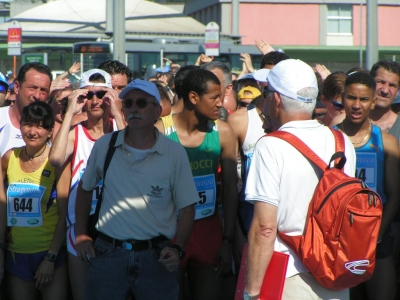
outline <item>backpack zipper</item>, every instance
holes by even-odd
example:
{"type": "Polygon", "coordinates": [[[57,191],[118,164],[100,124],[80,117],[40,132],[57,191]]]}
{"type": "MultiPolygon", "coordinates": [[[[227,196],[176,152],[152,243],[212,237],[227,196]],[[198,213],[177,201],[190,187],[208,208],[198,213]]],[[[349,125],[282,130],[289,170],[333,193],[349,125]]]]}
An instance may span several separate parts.
{"type": "Polygon", "coordinates": [[[360,180],[356,179],[357,180],[351,180],[347,182],[341,184],[332,189],[327,195],[321,203],[319,207],[316,212],[318,214],[329,198],[335,191],[343,187],[344,186],[355,183],[360,183],[360,180]]]}

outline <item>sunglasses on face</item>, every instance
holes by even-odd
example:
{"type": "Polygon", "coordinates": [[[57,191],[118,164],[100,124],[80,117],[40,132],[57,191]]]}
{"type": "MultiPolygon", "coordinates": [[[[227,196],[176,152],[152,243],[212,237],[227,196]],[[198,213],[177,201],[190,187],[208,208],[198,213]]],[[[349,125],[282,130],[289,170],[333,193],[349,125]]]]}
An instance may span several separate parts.
{"type": "Polygon", "coordinates": [[[239,101],[238,104],[238,106],[242,107],[243,108],[244,108],[250,105],[250,103],[243,101],[239,101]]]}
{"type": "Polygon", "coordinates": [[[4,104],[7,106],[9,106],[13,103],[15,103],[15,100],[5,100],[4,104]]]}
{"type": "Polygon", "coordinates": [[[334,101],[335,100],[330,100],[330,101],[334,107],[334,108],[339,109],[344,109],[344,105],[340,102],[334,101]]]}
{"type": "Polygon", "coordinates": [[[159,104],[157,104],[144,98],[140,98],[135,101],[133,99],[129,98],[128,99],[124,99],[122,103],[123,107],[124,108],[128,109],[132,107],[133,103],[135,103],[138,108],[145,108],[149,103],[155,105],[155,106],[159,104]]]}
{"type": "Polygon", "coordinates": [[[86,96],[86,98],[91,101],[95,94],[98,99],[102,99],[106,93],[106,91],[96,91],[98,92],[89,91],[86,96]]]}

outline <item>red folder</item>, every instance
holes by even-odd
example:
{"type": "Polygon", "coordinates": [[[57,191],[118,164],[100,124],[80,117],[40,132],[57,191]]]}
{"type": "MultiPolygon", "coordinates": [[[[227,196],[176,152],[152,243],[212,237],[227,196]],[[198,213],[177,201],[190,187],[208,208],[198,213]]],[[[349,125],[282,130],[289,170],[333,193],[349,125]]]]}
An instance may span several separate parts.
{"type": "MultiPolygon", "coordinates": [[[[263,300],[281,300],[286,276],[287,265],[289,259],[289,255],[274,251],[273,255],[264,277],[262,287],[261,286],[260,299],[263,300]]],[[[235,298],[234,300],[243,300],[243,293],[245,285],[246,269],[246,262],[248,251],[248,246],[247,242],[244,246],[243,252],[236,291],[235,298]]]]}

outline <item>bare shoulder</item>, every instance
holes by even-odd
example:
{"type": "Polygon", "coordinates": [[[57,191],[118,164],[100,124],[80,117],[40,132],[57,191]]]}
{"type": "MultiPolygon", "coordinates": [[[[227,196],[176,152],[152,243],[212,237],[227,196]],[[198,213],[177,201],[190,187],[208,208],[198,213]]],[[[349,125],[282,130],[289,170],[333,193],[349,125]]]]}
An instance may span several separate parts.
{"type": "Polygon", "coordinates": [[[247,122],[247,110],[245,109],[240,109],[229,115],[226,122],[232,126],[232,128],[237,127],[237,126],[242,124],[246,119],[247,122]]]}
{"type": "Polygon", "coordinates": [[[399,156],[399,148],[397,139],[392,135],[384,131],[382,131],[382,137],[384,149],[385,152],[388,153],[397,154],[395,155],[399,156]]]}
{"type": "Polygon", "coordinates": [[[232,149],[234,154],[235,153],[236,145],[236,141],[237,139],[234,132],[232,128],[228,123],[219,121],[217,122],[219,136],[221,147],[224,150],[232,149]]]}

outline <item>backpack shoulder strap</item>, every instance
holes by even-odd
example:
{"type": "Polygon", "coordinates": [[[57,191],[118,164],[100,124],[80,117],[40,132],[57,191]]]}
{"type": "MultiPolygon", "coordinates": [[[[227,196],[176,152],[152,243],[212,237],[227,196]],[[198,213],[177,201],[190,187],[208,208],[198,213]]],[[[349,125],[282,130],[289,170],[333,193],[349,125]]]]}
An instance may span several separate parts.
{"type": "Polygon", "coordinates": [[[335,139],[336,152],[345,152],[345,144],[343,135],[340,131],[335,129],[331,127],[329,127],[329,128],[333,134],[335,139]]]}
{"type": "Polygon", "coordinates": [[[271,137],[276,137],[286,141],[294,147],[300,152],[307,158],[314,163],[323,171],[327,170],[328,165],[313,151],[302,141],[299,138],[292,134],[288,132],[284,131],[275,131],[270,133],[269,132],[266,136],[268,137],[273,136],[271,137]]]}
{"type": "MultiPolygon", "coordinates": [[[[103,175],[103,186],[104,188],[105,179],[107,171],[111,161],[113,155],[116,149],[115,145],[116,139],[117,141],[118,133],[121,131],[114,131],[110,140],[109,145],[104,164],[103,175]]],[[[103,192],[104,189],[102,188],[100,193],[96,207],[95,214],[98,217],[101,205],[103,192]]]]}
{"type": "Polygon", "coordinates": [[[120,131],[113,132],[113,133],[109,143],[109,146],[104,164],[103,177],[103,184],[105,179],[107,171],[113,155],[115,151],[116,147],[114,147],[118,136],[118,134],[120,131]]]}

